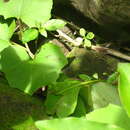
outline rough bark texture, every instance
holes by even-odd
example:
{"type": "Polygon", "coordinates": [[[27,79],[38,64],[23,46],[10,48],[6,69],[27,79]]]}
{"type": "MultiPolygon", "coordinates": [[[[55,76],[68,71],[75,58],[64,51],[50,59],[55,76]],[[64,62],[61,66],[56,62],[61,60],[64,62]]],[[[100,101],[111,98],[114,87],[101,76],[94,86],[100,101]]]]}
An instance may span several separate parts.
{"type": "Polygon", "coordinates": [[[117,23],[121,23],[130,24],[130,1],[128,0],[70,0],[72,1],[72,5],[81,11],[84,15],[89,17],[95,21],[100,24],[113,24],[119,22],[117,23]]]}
{"type": "Polygon", "coordinates": [[[88,17],[97,23],[101,26],[102,26],[108,30],[109,30],[112,32],[118,33],[122,33],[121,35],[117,35],[120,36],[117,38],[122,39],[127,39],[130,33],[129,26],[130,28],[130,0],[54,0],[54,2],[66,5],[70,5],[70,4],[75,8],[81,12],[84,16],[88,17]]]}
{"type": "Polygon", "coordinates": [[[27,95],[20,91],[14,88],[11,88],[6,82],[6,81],[1,78],[0,79],[0,130],[38,130],[35,125],[34,122],[38,120],[48,119],[47,118],[47,116],[45,114],[45,109],[42,101],[35,97],[30,97],[32,96],[27,95]]]}

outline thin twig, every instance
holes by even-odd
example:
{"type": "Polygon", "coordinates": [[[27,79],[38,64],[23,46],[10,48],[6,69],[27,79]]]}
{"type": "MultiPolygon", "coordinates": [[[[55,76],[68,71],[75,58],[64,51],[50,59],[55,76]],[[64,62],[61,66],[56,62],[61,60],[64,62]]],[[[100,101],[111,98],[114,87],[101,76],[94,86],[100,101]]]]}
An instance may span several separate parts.
{"type": "Polygon", "coordinates": [[[107,54],[118,57],[119,58],[129,61],[130,61],[130,56],[124,54],[118,51],[104,47],[98,46],[92,46],[92,48],[93,50],[105,52],[107,54]]]}
{"type": "MultiPolygon", "coordinates": [[[[106,52],[105,53],[119,58],[129,61],[130,61],[130,56],[124,54],[118,51],[111,49],[105,47],[97,46],[92,45],[91,48],[91,49],[100,52],[98,51],[102,52],[106,52]]],[[[59,36],[64,38],[69,42],[73,44],[75,46],[79,45],[79,43],[70,37],[60,30],[57,30],[57,31],[59,35],[59,36]]]]}
{"type": "Polygon", "coordinates": [[[73,44],[75,46],[79,45],[79,43],[70,37],[60,30],[57,30],[57,31],[59,35],[59,36],[64,38],[69,42],[73,44]]]}
{"type": "Polygon", "coordinates": [[[34,56],[32,52],[31,52],[27,43],[25,43],[25,46],[28,53],[31,58],[34,59],[34,56]]]}
{"type": "MultiPolygon", "coordinates": [[[[34,56],[29,47],[27,43],[24,44],[29,55],[33,60],[34,58],[34,56]]],[[[22,37],[23,31],[21,30],[23,30],[22,25],[20,20],[18,20],[19,27],[20,33],[20,39],[22,39],[22,37]]]]}
{"type": "Polygon", "coordinates": [[[16,45],[21,47],[26,50],[31,58],[34,59],[34,55],[33,54],[30,50],[27,43],[26,42],[25,47],[18,44],[14,42],[10,42],[13,44],[11,45],[16,45]]]}
{"type": "Polygon", "coordinates": [[[17,25],[14,32],[18,30],[19,26],[20,25],[17,25]]]}

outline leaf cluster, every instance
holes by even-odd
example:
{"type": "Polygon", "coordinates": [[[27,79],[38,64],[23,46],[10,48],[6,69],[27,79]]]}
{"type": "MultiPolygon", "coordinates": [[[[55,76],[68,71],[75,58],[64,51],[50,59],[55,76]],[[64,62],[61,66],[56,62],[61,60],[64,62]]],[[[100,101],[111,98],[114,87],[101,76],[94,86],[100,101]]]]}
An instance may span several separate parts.
{"type": "MultiPolygon", "coordinates": [[[[41,35],[44,39],[48,39],[48,32],[55,31],[65,26],[67,24],[63,20],[57,19],[51,19],[51,12],[53,4],[53,0],[10,0],[7,2],[0,0],[0,72],[3,73],[10,87],[18,89],[31,96],[36,93],[38,89],[42,89],[47,87],[47,94],[46,99],[44,104],[46,108],[47,114],[53,117],[53,120],[36,121],[35,126],[41,130],[51,130],[49,129],[58,130],[64,130],[68,129],[73,130],[100,130],[129,130],[130,128],[129,121],[130,123],[130,68],[130,64],[120,63],[118,66],[118,72],[110,76],[107,81],[101,81],[98,76],[94,77],[90,77],[84,74],[80,74],[77,79],[72,79],[66,76],[61,70],[67,65],[68,61],[66,56],[62,52],[60,47],[56,45],[51,42],[43,42],[40,47],[39,38],[41,35]],[[101,94],[100,99],[102,100],[99,104],[103,103],[104,104],[103,100],[105,99],[105,104],[111,97],[112,101],[114,96],[109,96],[112,93],[108,91],[115,89],[117,86],[113,86],[113,82],[118,81],[118,90],[122,106],[118,106],[113,104],[96,110],[93,106],[98,102],[94,102],[93,97],[97,100],[97,93],[94,92],[95,88],[99,91],[98,85],[100,88],[103,86],[106,93],[100,91],[101,94]],[[36,48],[34,53],[33,49],[29,49],[35,44],[36,48]],[[18,36],[18,40],[14,40],[14,36],[18,36]]],[[[91,47],[91,41],[94,37],[94,34],[91,32],[86,33],[85,29],[81,28],[80,33],[83,39],[83,43],[84,47],[91,47]]],[[[116,93],[114,90],[113,95],[116,93]]]]}

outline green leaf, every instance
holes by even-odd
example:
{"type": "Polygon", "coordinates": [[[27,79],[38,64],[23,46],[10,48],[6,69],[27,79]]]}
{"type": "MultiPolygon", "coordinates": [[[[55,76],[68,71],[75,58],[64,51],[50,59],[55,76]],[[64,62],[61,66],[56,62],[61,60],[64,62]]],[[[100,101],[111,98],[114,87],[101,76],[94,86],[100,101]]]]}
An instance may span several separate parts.
{"type": "Polygon", "coordinates": [[[61,96],[52,94],[50,93],[48,93],[47,96],[46,102],[45,103],[47,114],[52,115],[54,115],[56,112],[57,107],[56,103],[57,103],[61,96]]]}
{"type": "Polygon", "coordinates": [[[68,78],[63,81],[57,82],[49,86],[56,95],[63,95],[67,92],[70,91],[75,88],[80,88],[80,85],[79,85],[81,82],[77,80],[73,80],[68,78]]]}
{"type": "Polygon", "coordinates": [[[10,45],[11,45],[11,43],[7,41],[0,39],[0,53],[6,48],[10,45]]]}
{"type": "Polygon", "coordinates": [[[112,124],[120,127],[125,129],[126,130],[130,130],[130,119],[127,115],[123,108],[120,107],[115,105],[110,104],[110,105],[104,108],[98,109],[86,115],[86,117],[88,120],[97,122],[102,123],[112,124]]]}
{"type": "Polygon", "coordinates": [[[84,42],[84,47],[91,47],[91,41],[87,39],[85,39],[84,42]]]}
{"type": "Polygon", "coordinates": [[[100,108],[105,106],[111,103],[113,104],[120,105],[121,105],[120,102],[119,96],[118,92],[117,87],[113,86],[110,84],[104,82],[100,82],[95,84],[92,86],[91,92],[93,104],[94,109],[100,108]]]}
{"type": "Polygon", "coordinates": [[[93,78],[98,79],[99,79],[98,73],[94,73],[92,76],[93,78]]]}
{"type": "Polygon", "coordinates": [[[2,68],[11,87],[17,88],[31,95],[39,88],[52,83],[56,81],[62,68],[67,64],[67,61],[65,57],[58,46],[54,45],[51,43],[47,43],[41,47],[40,51],[36,53],[35,57],[32,61],[24,48],[19,46],[20,45],[13,45],[7,48],[2,51],[2,59],[1,57],[2,64],[2,68]]]}
{"type": "Polygon", "coordinates": [[[81,88],[74,88],[70,90],[69,90],[61,97],[57,103],[57,106],[56,113],[58,117],[66,117],[72,114],[74,111],[77,105],[78,94],[80,89],[81,88]]]}
{"type": "Polygon", "coordinates": [[[92,99],[91,90],[92,86],[90,85],[91,86],[82,87],[80,90],[79,94],[82,99],[82,101],[83,101],[85,106],[86,112],[91,112],[89,111],[93,110],[93,103],[92,99]]]}
{"type": "Polygon", "coordinates": [[[35,123],[36,127],[40,130],[124,130],[124,129],[114,125],[112,125],[101,123],[90,121],[89,121],[84,118],[77,118],[71,117],[71,118],[55,119],[51,120],[37,121],[35,123]]]}
{"type": "Polygon", "coordinates": [[[0,39],[3,40],[9,41],[13,34],[16,26],[15,21],[16,20],[10,19],[4,20],[3,17],[0,17],[0,39]]]}
{"type": "Polygon", "coordinates": [[[47,30],[50,31],[55,31],[55,30],[63,28],[66,24],[66,22],[62,20],[58,19],[52,19],[48,21],[42,26],[47,30]]]}
{"type": "Polygon", "coordinates": [[[0,39],[0,71],[2,71],[2,67],[1,63],[2,65],[1,58],[1,52],[10,45],[11,45],[11,43],[7,41],[3,40],[0,39]]]}
{"type": "Polygon", "coordinates": [[[119,65],[118,63],[118,68],[119,76],[118,85],[119,95],[122,103],[124,107],[127,112],[127,113],[130,118],[130,64],[128,63],[120,63],[119,65]]]}
{"type": "Polygon", "coordinates": [[[94,38],[94,36],[95,36],[93,32],[89,32],[86,37],[86,38],[90,40],[94,38]]]}
{"type": "Polygon", "coordinates": [[[85,116],[86,114],[86,107],[84,103],[84,102],[80,96],[79,95],[76,108],[74,112],[73,116],[78,117],[85,116]]]}
{"type": "Polygon", "coordinates": [[[51,15],[52,4],[52,0],[32,0],[34,1],[30,0],[10,0],[9,2],[5,2],[2,0],[0,0],[0,15],[2,15],[6,18],[13,17],[17,17],[15,18],[20,19],[26,24],[30,27],[40,27],[41,24],[43,24],[50,19],[51,15]]]}
{"type": "Polygon", "coordinates": [[[119,73],[115,72],[109,76],[107,80],[107,84],[108,83],[112,84],[113,82],[117,81],[118,75],[118,74],[119,73]]]}
{"type": "Polygon", "coordinates": [[[46,32],[45,28],[41,27],[43,28],[39,28],[39,31],[42,36],[47,37],[47,30],[46,32]]]}
{"type": "Polygon", "coordinates": [[[38,30],[36,29],[31,28],[26,30],[25,30],[22,35],[22,42],[25,43],[29,42],[30,41],[35,40],[38,36],[38,30]]]}
{"type": "Polygon", "coordinates": [[[88,81],[93,79],[89,76],[85,74],[81,74],[80,73],[79,78],[85,81],[88,81]]]}
{"type": "Polygon", "coordinates": [[[62,81],[54,83],[50,85],[49,85],[47,97],[46,104],[45,102],[47,110],[49,114],[54,114],[56,113],[58,117],[65,117],[71,115],[74,111],[76,107],[77,103],[78,94],[80,89],[80,84],[79,86],[80,81],[67,79],[64,81],[62,81]]]}
{"type": "Polygon", "coordinates": [[[86,34],[86,30],[83,28],[82,27],[79,31],[80,35],[84,37],[86,34]]]}

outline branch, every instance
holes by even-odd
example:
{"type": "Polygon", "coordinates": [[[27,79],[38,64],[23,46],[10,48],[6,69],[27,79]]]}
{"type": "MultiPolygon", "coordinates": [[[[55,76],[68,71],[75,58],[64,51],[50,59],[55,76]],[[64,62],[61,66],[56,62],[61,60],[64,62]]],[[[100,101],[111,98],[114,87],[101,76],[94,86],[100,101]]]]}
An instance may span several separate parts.
{"type": "Polygon", "coordinates": [[[34,56],[32,52],[31,52],[27,43],[25,43],[26,50],[31,58],[34,59],[34,56]]]}
{"type": "MultiPolygon", "coordinates": [[[[97,46],[92,45],[91,48],[93,50],[100,52],[105,52],[107,54],[120,58],[125,60],[130,61],[130,56],[124,54],[118,51],[111,49],[105,47],[97,46]]],[[[58,33],[60,37],[62,37],[67,40],[67,41],[71,43],[75,46],[79,45],[79,43],[70,37],[60,30],[57,30],[58,33]]]]}

